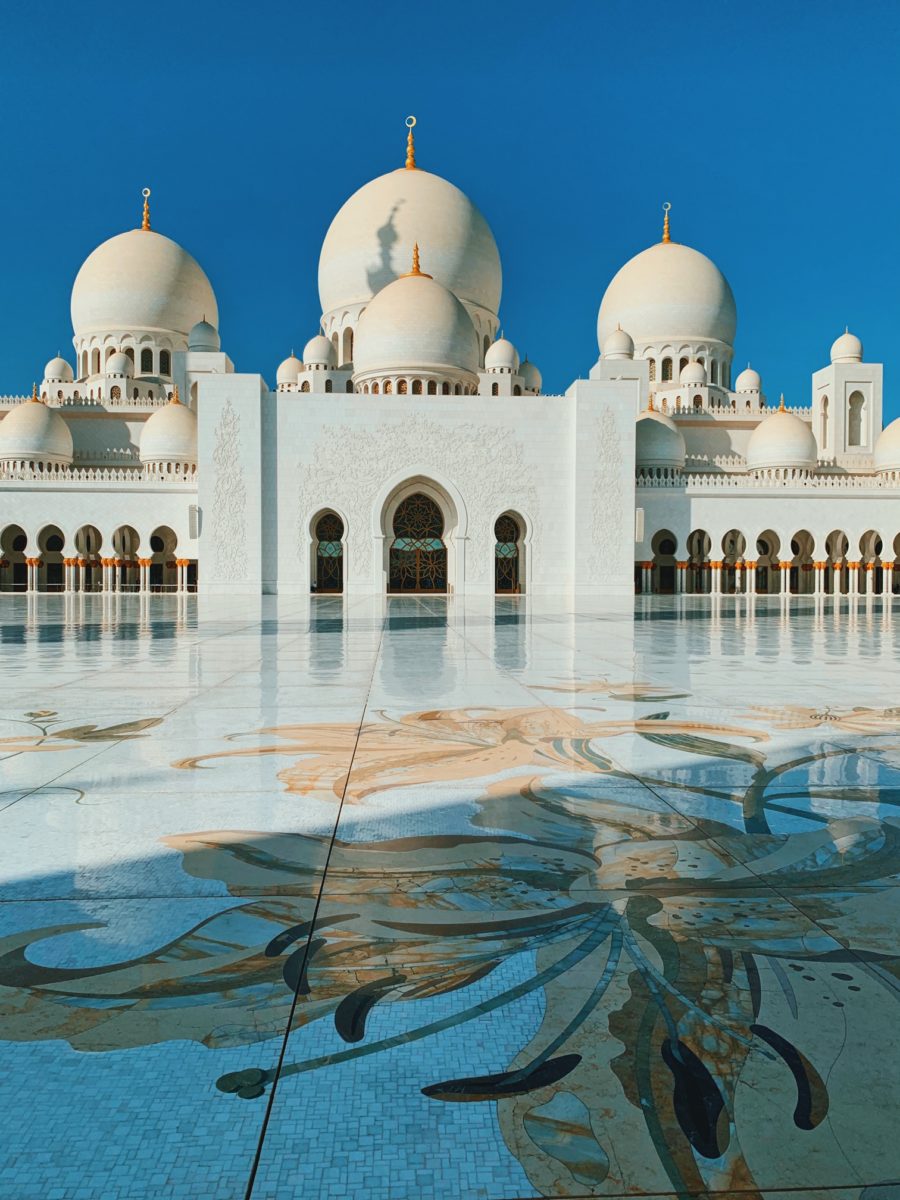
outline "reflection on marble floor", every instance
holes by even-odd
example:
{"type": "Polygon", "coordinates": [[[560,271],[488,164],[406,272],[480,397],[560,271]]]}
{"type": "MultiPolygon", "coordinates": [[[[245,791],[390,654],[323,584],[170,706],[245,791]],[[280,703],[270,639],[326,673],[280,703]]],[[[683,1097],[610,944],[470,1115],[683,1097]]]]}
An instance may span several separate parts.
{"type": "Polygon", "coordinates": [[[269,598],[257,604],[114,597],[44,597],[3,602],[0,634],[5,686],[0,711],[0,1032],[3,1042],[0,1196],[13,1198],[316,1197],[392,1200],[649,1195],[900,1197],[900,1151],[894,1139],[900,1006],[900,616],[864,600],[853,610],[808,602],[646,598],[627,612],[597,601],[269,598]]]}

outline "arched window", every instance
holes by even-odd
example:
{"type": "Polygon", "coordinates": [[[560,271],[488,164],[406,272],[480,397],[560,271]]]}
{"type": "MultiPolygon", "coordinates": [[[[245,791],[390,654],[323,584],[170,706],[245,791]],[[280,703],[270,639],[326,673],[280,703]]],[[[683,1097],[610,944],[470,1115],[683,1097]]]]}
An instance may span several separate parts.
{"type": "Polygon", "coordinates": [[[700,411],[702,408],[702,396],[696,395],[693,399],[693,407],[695,411],[700,411]]]}
{"type": "Polygon", "coordinates": [[[490,346],[491,342],[489,335],[485,335],[483,339],[482,354],[482,360],[487,352],[490,346]]]}
{"type": "Polygon", "coordinates": [[[460,395],[461,393],[461,388],[458,382],[455,386],[454,393],[456,395],[460,395]]]}
{"type": "Polygon", "coordinates": [[[821,407],[821,442],[823,449],[828,446],[829,428],[829,400],[827,395],[823,397],[821,407]]]}
{"type": "Polygon", "coordinates": [[[304,380],[301,386],[301,392],[309,393],[310,389],[309,380],[304,380]]]}
{"type": "Polygon", "coordinates": [[[447,589],[447,554],[443,539],[444,520],[440,508],[434,500],[422,493],[414,493],[400,503],[393,518],[394,537],[390,547],[389,592],[420,592],[445,593],[447,589]]]}
{"type": "Polygon", "coordinates": [[[324,389],[326,393],[331,393],[333,390],[333,381],[329,378],[325,380],[325,385],[324,389]]]}
{"type": "Polygon", "coordinates": [[[88,374],[88,353],[86,350],[82,352],[81,359],[81,370],[82,378],[86,378],[88,374]]]}
{"type": "Polygon", "coordinates": [[[105,361],[108,361],[116,352],[115,347],[110,346],[106,348],[105,357],[105,361]]]}
{"type": "Polygon", "coordinates": [[[848,446],[853,447],[863,446],[864,440],[865,399],[861,392],[855,391],[850,396],[848,406],[848,446]]]}
{"type": "Polygon", "coordinates": [[[92,362],[92,374],[98,374],[100,370],[100,352],[98,348],[95,348],[92,352],[91,360],[92,362]]]}
{"type": "Polygon", "coordinates": [[[681,371],[687,366],[689,361],[687,357],[681,357],[679,364],[679,376],[681,371]]]}
{"type": "Polygon", "coordinates": [[[140,369],[142,373],[152,373],[153,367],[153,353],[151,348],[142,348],[140,356],[140,369]]]}
{"type": "Polygon", "coordinates": [[[408,384],[406,379],[400,379],[398,382],[398,389],[397,387],[398,394],[405,395],[408,391],[408,384]]]}
{"type": "Polygon", "coordinates": [[[491,396],[499,396],[499,384],[495,381],[491,386],[491,396]]]}
{"type": "Polygon", "coordinates": [[[351,364],[353,360],[353,331],[350,327],[343,331],[343,365],[351,364]]]}
{"type": "Polygon", "coordinates": [[[134,348],[129,346],[124,349],[124,353],[130,360],[133,366],[135,362],[135,353],[134,348]]]}
{"type": "Polygon", "coordinates": [[[376,381],[372,386],[372,394],[377,395],[380,391],[379,385],[376,381]]]}
{"type": "Polygon", "coordinates": [[[121,389],[118,385],[114,385],[110,391],[110,400],[117,400],[121,399],[121,389]]]}
{"type": "Polygon", "coordinates": [[[496,593],[514,594],[520,592],[519,553],[519,543],[522,535],[518,523],[512,515],[504,514],[496,520],[494,529],[495,541],[495,589],[496,593]]]}
{"type": "Polygon", "coordinates": [[[384,382],[383,389],[383,395],[392,394],[393,390],[393,382],[389,379],[384,382]]]}
{"type": "Polygon", "coordinates": [[[412,382],[412,394],[417,395],[422,395],[422,381],[419,379],[417,379],[412,382]]]}
{"type": "Polygon", "coordinates": [[[442,383],[441,392],[442,395],[450,395],[450,386],[448,382],[442,383]]]}
{"type": "Polygon", "coordinates": [[[513,389],[514,396],[521,396],[522,393],[520,385],[516,384],[513,389]]]}
{"type": "Polygon", "coordinates": [[[718,363],[716,360],[712,360],[710,367],[710,379],[711,383],[716,384],[718,383],[718,363]]]}
{"type": "Polygon", "coordinates": [[[137,400],[139,396],[139,389],[136,387],[133,388],[132,399],[137,400]]]}
{"type": "Polygon", "coordinates": [[[437,395],[437,385],[435,380],[429,380],[427,386],[427,393],[430,395],[437,395]]]}
{"type": "Polygon", "coordinates": [[[315,527],[316,547],[316,581],[315,590],[319,593],[341,593],[343,589],[343,549],[344,523],[336,513],[325,513],[318,520],[315,527]]]}
{"type": "Polygon", "coordinates": [[[171,353],[167,350],[161,350],[159,357],[159,368],[161,376],[170,376],[171,372],[171,353]]]}
{"type": "Polygon", "coordinates": [[[336,331],[332,334],[331,339],[335,352],[335,362],[340,361],[340,346],[338,333],[336,331]]]}
{"type": "Polygon", "coordinates": [[[352,380],[348,379],[345,384],[345,393],[352,393],[353,387],[352,380]]]}
{"type": "Polygon", "coordinates": [[[662,360],[662,381],[672,381],[672,365],[673,367],[672,359],[667,357],[662,360]]]}
{"type": "Polygon", "coordinates": [[[648,359],[649,369],[649,380],[652,382],[656,380],[656,360],[652,358],[648,359]]]}

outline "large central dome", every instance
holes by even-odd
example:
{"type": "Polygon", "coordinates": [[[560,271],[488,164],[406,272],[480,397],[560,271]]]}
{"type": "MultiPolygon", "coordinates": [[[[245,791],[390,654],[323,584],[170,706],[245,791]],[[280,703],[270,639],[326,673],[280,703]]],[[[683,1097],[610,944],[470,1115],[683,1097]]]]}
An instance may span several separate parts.
{"type": "Polygon", "coordinates": [[[429,273],[462,301],[497,314],[501,292],[501,264],[495,240],[485,219],[464,193],[443,178],[417,168],[399,168],[366,184],[347,200],[332,222],[322,246],[319,267],[319,291],[323,314],[365,302],[407,270],[416,241],[426,250],[429,273]]]}
{"type": "Polygon", "coordinates": [[[617,327],[627,331],[637,345],[670,340],[692,342],[714,340],[733,347],[737,318],[733,293],[723,274],[709,258],[692,248],[678,243],[662,241],[641,252],[623,266],[610,283],[603,298],[598,317],[598,340],[601,347],[617,327]]]}
{"type": "Polygon", "coordinates": [[[113,237],[102,244],[89,255],[76,277],[71,296],[71,317],[76,338],[118,330],[163,331],[180,333],[186,337],[195,324],[204,319],[218,325],[218,312],[215,296],[207,276],[193,257],[171,239],[148,229],[134,229],[113,237]]]}

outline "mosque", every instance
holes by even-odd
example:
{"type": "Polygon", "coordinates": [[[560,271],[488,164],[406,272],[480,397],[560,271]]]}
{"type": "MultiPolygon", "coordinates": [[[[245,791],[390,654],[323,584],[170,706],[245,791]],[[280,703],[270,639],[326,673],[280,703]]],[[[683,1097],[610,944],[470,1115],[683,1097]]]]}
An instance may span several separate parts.
{"type": "Polygon", "coordinates": [[[269,593],[627,594],[640,593],[890,594],[900,542],[900,419],[882,429],[882,365],[864,361],[861,339],[846,330],[832,344],[829,363],[812,372],[809,407],[772,402],[752,366],[732,376],[737,309],[726,277],[703,253],[673,240],[667,205],[661,239],[623,265],[607,287],[598,312],[598,363],[560,395],[543,394],[541,372],[500,333],[501,265],[496,242],[482,214],[455,185],[417,166],[412,117],[407,119],[406,163],[359,188],[339,210],[325,236],[319,264],[320,326],[303,351],[278,365],[274,389],[261,374],[237,373],[220,340],[216,298],[206,273],[188,252],[151,226],[148,189],[140,227],[114,236],[91,253],[75,278],[71,299],[74,358],[51,357],[30,396],[0,396],[0,591],[269,593]]]}

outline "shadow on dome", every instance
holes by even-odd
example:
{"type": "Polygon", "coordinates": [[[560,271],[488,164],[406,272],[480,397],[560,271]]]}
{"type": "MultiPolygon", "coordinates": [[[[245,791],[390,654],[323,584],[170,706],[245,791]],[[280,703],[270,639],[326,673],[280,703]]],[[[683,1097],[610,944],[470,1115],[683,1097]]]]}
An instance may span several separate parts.
{"type": "Polygon", "coordinates": [[[400,236],[396,229],[395,218],[404,200],[400,199],[393,206],[384,224],[378,228],[377,235],[379,246],[379,267],[367,271],[367,280],[373,295],[397,278],[399,273],[392,264],[392,252],[400,236]]]}

